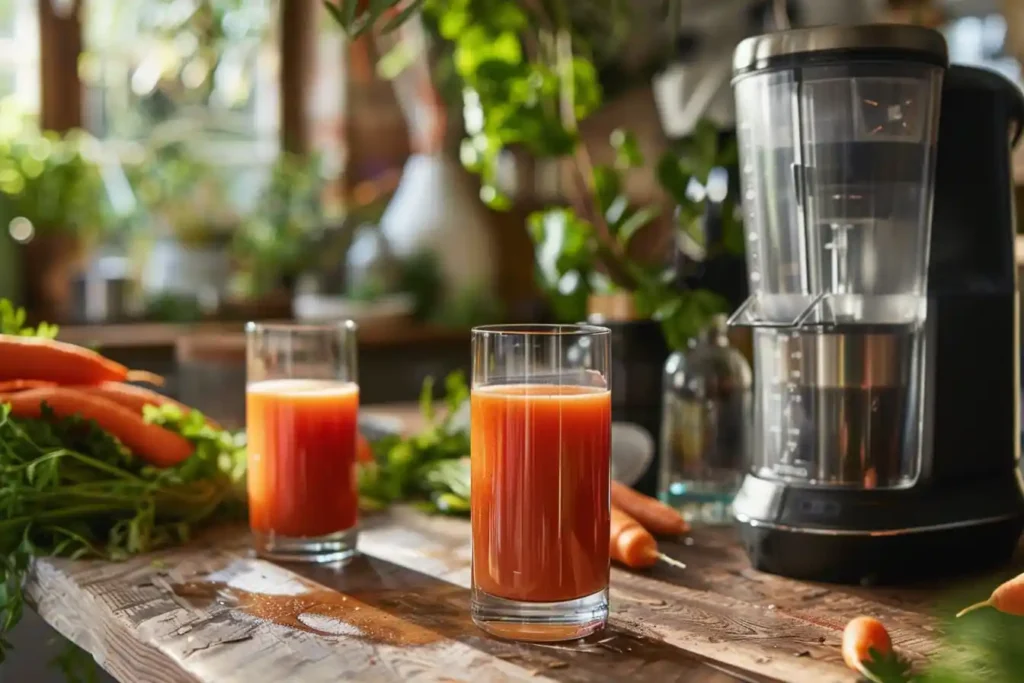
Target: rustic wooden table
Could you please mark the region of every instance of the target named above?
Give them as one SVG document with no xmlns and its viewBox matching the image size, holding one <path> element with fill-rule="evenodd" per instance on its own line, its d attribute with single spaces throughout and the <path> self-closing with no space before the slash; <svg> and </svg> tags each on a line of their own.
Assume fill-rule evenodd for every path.
<svg viewBox="0 0 1024 683">
<path fill-rule="evenodd" d="M 663 552 L 689 565 L 685 571 L 663 565 L 641 573 L 613 568 L 611 584 L 612 616 L 609 629 L 585 642 L 562 645 L 524 645 L 491 639 L 475 628 L 469 618 L 470 525 L 464 520 L 429 516 L 402 507 L 365 519 L 360 541 L 361 556 L 343 568 L 275 564 L 252 557 L 244 528 L 218 529 L 191 545 L 119 563 L 48 560 L 37 562 L 27 589 L 30 601 L 47 622 L 93 655 L 102 666 L 124 683 L 257 683 L 341 681 L 633 681 L 771 681 L 824 683 L 856 680 L 842 665 L 839 640 L 846 621 L 857 614 L 875 615 L 887 624 L 900 651 L 912 659 L 921 659 L 936 650 L 938 634 L 930 614 L 940 593 L 934 588 L 873 589 L 810 584 L 753 571 L 729 529 L 697 531 L 687 538 L 661 544 Z"/>
<path fill-rule="evenodd" d="M 612 569 L 612 626 L 587 642 L 567 645 L 526 645 L 493 640 L 474 628 L 469 619 L 469 529 L 466 521 L 425 516 L 410 509 L 400 508 L 368 519 L 359 544 L 363 555 L 343 568 L 272 564 L 250 556 L 245 529 L 221 529 L 192 545 L 117 564 L 59 560 L 39 561 L 28 587 L 29 598 L 43 618 L 64 635 L 93 654 L 102 666 L 124 683 L 230 683 L 358 681 L 617 681 L 621 680 L 830 682 L 856 680 L 840 662 L 840 635 L 846 620 L 859 613 L 878 616 L 889 626 L 898 649 L 913 659 L 926 656 L 938 646 L 929 613 L 936 595 L 931 589 L 874 589 L 814 585 L 752 571 L 729 530 L 697 532 L 684 541 L 663 544 L 664 552 L 688 564 L 686 571 L 663 566 L 641 573 Z"/>
</svg>

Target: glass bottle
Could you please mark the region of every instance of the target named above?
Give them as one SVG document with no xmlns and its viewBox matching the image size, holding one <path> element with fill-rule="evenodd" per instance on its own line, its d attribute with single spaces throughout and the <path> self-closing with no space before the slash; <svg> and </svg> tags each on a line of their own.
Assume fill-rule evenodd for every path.
<svg viewBox="0 0 1024 683">
<path fill-rule="evenodd" d="M 667 359 L 663 381 L 663 418 L 661 428 L 661 468 L 659 480 L 659 498 L 677 509 L 693 524 L 726 524 L 732 521 L 732 502 L 743 477 L 750 436 L 752 413 L 752 372 L 749 364 L 742 354 L 729 343 L 726 316 L 718 314 L 685 352 L 676 351 Z"/>
</svg>

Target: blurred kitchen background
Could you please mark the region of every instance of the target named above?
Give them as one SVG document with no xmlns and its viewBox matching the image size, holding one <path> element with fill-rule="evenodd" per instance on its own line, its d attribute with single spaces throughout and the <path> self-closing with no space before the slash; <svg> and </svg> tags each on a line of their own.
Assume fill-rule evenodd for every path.
<svg viewBox="0 0 1024 683">
<path fill-rule="evenodd" d="M 0 295 L 27 306 L 32 317 L 60 323 L 63 339 L 95 346 L 128 363 L 168 375 L 168 391 L 185 399 L 210 396 L 201 382 L 223 387 L 241 379 L 241 320 L 356 318 L 363 328 L 363 376 L 381 379 L 364 388 L 370 402 L 413 397 L 423 378 L 465 364 L 466 330 L 474 324 L 504 320 L 571 320 L 585 315 L 586 283 L 564 276 L 572 251 L 549 225 L 530 234 L 528 216 L 540 208 L 573 204 L 575 190 L 558 157 L 535 154 L 530 145 L 504 144 L 484 174 L 465 169 L 482 150 L 462 144 L 477 112 L 458 60 L 482 59 L 464 40 L 453 47 L 445 28 L 472 2 L 426 3 L 427 12 L 393 32 L 348 40 L 319 0 L 4 0 L 0 5 Z M 626 125 L 648 158 L 684 143 L 701 124 L 727 140 L 733 131 L 728 77 L 730 53 L 738 39 L 778 26 L 904 20 L 943 28 L 955 61 L 984 64 L 1019 79 L 1024 3 L 973 0 L 939 1 L 567 0 L 594 67 L 600 106 L 579 125 L 584 148 L 598 161 L 614 158 L 613 132 Z M 676 195 L 658 172 L 641 167 L 626 172 L 622 193 L 628 202 L 661 208 L 635 250 L 668 254 L 657 234 L 670 233 Z M 730 302 L 743 297 L 742 255 L 733 255 L 733 269 L 701 266 L 710 286 Z M 705 229 L 716 208 L 710 200 L 701 204 Z"/>
<path fill-rule="evenodd" d="M 579 187 L 561 139 L 567 123 L 523 118 L 515 134 L 496 135 L 490 127 L 503 97 L 520 97 L 525 86 L 545 95 L 545 80 L 513 79 L 497 68 L 551 47 L 515 30 L 518 3 L 490 1 L 489 26 L 478 26 L 481 0 L 430 0 L 398 30 L 369 32 L 351 41 L 319 0 L 0 0 L 0 295 L 26 306 L 32 318 L 61 324 L 60 338 L 99 349 L 122 362 L 167 376 L 166 391 L 229 425 L 240 426 L 243 413 L 244 319 L 357 319 L 363 401 L 371 403 L 413 400 L 425 378 L 468 366 L 468 328 L 487 322 L 577 321 L 589 315 L 622 320 L 656 319 L 668 348 L 651 366 L 659 382 L 666 352 L 683 347 L 713 316 L 743 301 L 746 283 L 734 201 L 737 193 L 730 66 L 732 49 L 743 37 L 785 26 L 882 21 L 926 24 L 945 32 L 954 62 L 987 66 L 1020 83 L 1024 43 L 1024 0 L 562 0 L 583 57 L 573 62 L 579 149 L 603 174 L 601 187 Z M 711 292 L 704 300 L 637 290 L 624 300 L 577 215 L 584 215 L 589 191 L 609 228 L 630 236 L 629 259 L 669 267 L 677 291 Z M 46 647 L 39 622 L 29 621 L 14 635 L 20 649 L 0 673 L 1 681 L 45 680 Z M 1023 156 L 1014 175 L 1024 187 Z"/>
</svg>

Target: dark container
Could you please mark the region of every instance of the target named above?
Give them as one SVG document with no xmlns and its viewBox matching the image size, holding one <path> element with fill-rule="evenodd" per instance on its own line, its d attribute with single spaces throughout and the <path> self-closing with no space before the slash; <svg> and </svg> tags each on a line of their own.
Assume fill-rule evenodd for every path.
<svg viewBox="0 0 1024 683">
<path fill-rule="evenodd" d="M 657 496 L 657 482 L 660 459 L 659 447 L 662 414 L 661 399 L 662 374 L 669 352 L 659 322 L 647 320 L 610 321 L 592 315 L 590 322 L 608 327 L 611 331 L 612 423 L 627 423 L 646 432 L 650 437 L 653 449 L 653 459 L 633 488 L 652 497 Z"/>
</svg>

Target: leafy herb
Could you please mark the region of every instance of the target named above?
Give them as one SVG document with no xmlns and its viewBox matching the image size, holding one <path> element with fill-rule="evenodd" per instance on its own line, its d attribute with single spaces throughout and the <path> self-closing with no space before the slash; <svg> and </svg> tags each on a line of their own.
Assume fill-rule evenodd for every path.
<svg viewBox="0 0 1024 683">
<path fill-rule="evenodd" d="M 876 683 L 894 683 L 908 681 L 911 674 L 911 667 L 909 662 L 895 652 L 881 653 L 871 647 L 869 651 L 871 659 L 863 664 L 869 676 Z"/>
<path fill-rule="evenodd" d="M 36 328 L 26 327 L 26 311 L 22 308 L 15 308 L 9 300 L 0 298 L 0 334 L 23 336 L 32 336 L 52 339 L 56 337 L 58 332 L 58 326 L 42 322 Z"/>
<path fill-rule="evenodd" d="M 240 437 L 211 429 L 198 411 L 185 415 L 176 406 L 146 407 L 145 419 L 180 434 L 195 444 L 195 454 L 180 465 L 165 469 L 154 468 L 133 457 L 121 443 L 92 422 L 76 418 L 56 419 L 45 407 L 43 420 L 22 420 L 11 417 L 9 405 L 0 404 L 0 662 L 11 645 L 2 636 L 18 623 L 24 606 L 23 584 L 32 558 L 54 556 L 74 558 L 91 557 L 115 560 L 187 540 L 195 527 L 217 519 L 232 518 L 244 511 L 244 499 L 240 494 L 240 483 L 244 475 L 244 440 Z"/>
<path fill-rule="evenodd" d="M 421 411 L 428 424 L 420 433 L 407 439 L 388 437 L 372 444 L 376 462 L 360 469 L 359 486 L 363 508 L 378 509 L 399 501 L 416 501 L 424 510 L 453 514 L 467 514 L 469 509 L 469 434 L 465 411 L 468 406 L 469 391 L 462 373 L 455 372 L 446 378 L 445 415 L 438 417 L 433 398 L 434 383 L 431 377 L 425 381 L 420 396 Z"/>
</svg>

